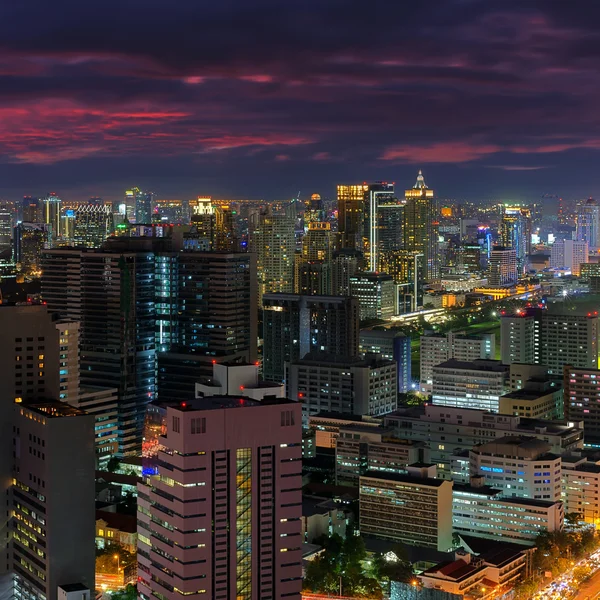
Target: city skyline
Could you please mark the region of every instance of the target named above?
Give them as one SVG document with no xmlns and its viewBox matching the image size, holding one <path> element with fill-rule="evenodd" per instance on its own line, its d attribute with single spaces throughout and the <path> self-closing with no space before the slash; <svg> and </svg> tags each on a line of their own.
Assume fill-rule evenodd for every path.
<svg viewBox="0 0 600 600">
<path fill-rule="evenodd" d="M 40 2 L 0 8 L 2 98 L 0 102 L 0 194 L 5 200 L 55 189 L 67 198 L 97 195 L 116 200 L 131 184 L 151 189 L 164 198 L 209 193 L 216 197 L 280 199 L 316 192 L 333 197 L 334 184 L 359 181 L 411 181 L 420 167 L 442 198 L 517 200 L 533 201 L 548 193 L 576 199 L 599 194 L 593 165 L 600 147 L 600 127 L 594 105 L 598 37 L 592 26 L 600 9 L 588 3 L 455 1 L 374 7 L 368 12 L 356 2 L 272 4 L 263 0 L 249 5 L 233 1 L 222 7 L 178 3 L 163 10 L 162 2 L 141 10 L 136 2 L 107 3 L 100 14 L 75 1 L 59 12 Z"/>
</svg>

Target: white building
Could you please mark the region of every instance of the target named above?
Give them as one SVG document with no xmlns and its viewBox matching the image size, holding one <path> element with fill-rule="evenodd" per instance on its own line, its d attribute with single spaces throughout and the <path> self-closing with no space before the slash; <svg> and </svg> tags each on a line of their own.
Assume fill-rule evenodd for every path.
<svg viewBox="0 0 600 600">
<path fill-rule="evenodd" d="M 600 464 L 589 461 L 579 455 L 562 456 L 562 498 L 565 508 L 565 513 L 577 513 L 586 523 L 600 524 Z"/>
<path fill-rule="evenodd" d="M 455 359 L 451 359 L 433 367 L 432 399 L 434 404 L 462 408 L 472 408 L 498 412 L 499 406 L 499 398 L 508 391 L 508 366 L 504 365 L 499 361 L 489 360 L 462 361 Z"/>
<path fill-rule="evenodd" d="M 495 334 L 468 335 L 464 332 L 450 332 L 446 334 L 436 334 L 432 332 L 420 337 L 420 367 L 421 387 L 422 391 L 431 392 L 433 383 L 433 367 L 451 359 L 462 361 L 472 361 L 478 359 L 493 359 L 495 355 Z"/>
<path fill-rule="evenodd" d="M 397 298 L 396 285 L 391 276 L 383 273 L 362 272 L 350 277 L 350 296 L 358 298 L 360 307 L 360 320 L 378 319 L 386 320 L 391 318 L 397 314 Z"/>
<path fill-rule="evenodd" d="M 515 497 L 539 500 L 559 501 L 561 497 L 561 457 L 550 452 L 551 447 L 549 443 L 532 437 L 520 436 L 507 436 L 474 447 L 470 452 L 470 471 L 472 476 L 484 478 L 487 485 L 499 489 L 505 497 Z"/>
<path fill-rule="evenodd" d="M 556 240 L 551 248 L 550 267 L 557 268 L 566 268 L 574 275 L 580 276 L 580 264 L 587 263 L 589 258 L 588 245 L 588 241 L 564 240 Z"/>
<path fill-rule="evenodd" d="M 490 256 L 488 282 L 490 287 L 494 288 L 498 288 L 510 286 L 516 284 L 518 277 L 517 256 L 515 250 L 501 246 L 497 246 L 492 249 Z"/>
</svg>

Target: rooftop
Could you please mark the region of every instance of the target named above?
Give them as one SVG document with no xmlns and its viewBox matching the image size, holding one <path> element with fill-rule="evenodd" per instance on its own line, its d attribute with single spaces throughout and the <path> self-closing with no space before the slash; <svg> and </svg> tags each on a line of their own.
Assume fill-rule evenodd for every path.
<svg viewBox="0 0 600 600">
<path fill-rule="evenodd" d="M 63 402 L 52 401 L 42 402 L 24 403 L 22 407 L 47 417 L 55 418 L 79 416 L 86 416 L 88 413 Z"/>
<path fill-rule="evenodd" d="M 393 473 L 373 471 L 368 471 L 360 477 L 361 482 L 365 478 L 394 481 L 401 483 L 408 483 L 418 485 L 418 484 L 430 487 L 440 487 L 445 483 L 449 483 L 446 480 L 397 474 Z"/>
<path fill-rule="evenodd" d="M 438 574 L 443 575 L 445 579 L 450 579 L 457 582 L 468 578 L 479 572 L 483 571 L 486 567 L 483 565 L 475 565 L 468 563 L 461 559 L 460 560 L 444 562 L 424 571 L 422 575 L 428 577 L 434 577 Z"/>
<path fill-rule="evenodd" d="M 255 400 L 243 397 L 222 395 L 224 396 L 207 396 L 203 398 L 197 398 L 177 404 L 172 404 L 171 408 L 182 411 L 194 411 L 217 410 L 233 408 L 249 408 L 270 405 L 282 405 L 297 404 L 297 402 L 284 398 L 268 397 L 259 402 Z"/>
<path fill-rule="evenodd" d="M 359 357 L 353 357 L 333 354 L 320 351 L 315 351 L 306 354 L 302 359 L 293 362 L 292 364 L 298 365 L 298 364 L 319 366 L 338 365 L 345 367 L 374 367 L 394 365 L 393 361 L 378 358 L 366 359 Z"/>
<path fill-rule="evenodd" d="M 442 368 L 456 370 L 470 370 L 494 372 L 500 373 L 504 372 L 508 373 L 509 367 L 498 360 L 484 359 L 479 359 L 472 361 L 462 361 L 455 359 L 450 359 L 432 368 L 437 369 Z"/>
</svg>

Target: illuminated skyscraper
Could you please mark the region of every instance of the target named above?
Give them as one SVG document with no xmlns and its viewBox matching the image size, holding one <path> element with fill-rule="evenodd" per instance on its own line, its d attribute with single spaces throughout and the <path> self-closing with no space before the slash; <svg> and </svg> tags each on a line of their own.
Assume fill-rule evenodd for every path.
<svg viewBox="0 0 600 600">
<path fill-rule="evenodd" d="M 61 200 L 56 193 L 52 192 L 42 199 L 43 222 L 51 227 L 51 235 L 53 242 L 62 235 L 61 218 Z"/>
<path fill-rule="evenodd" d="M 424 275 L 424 283 L 434 281 L 440 277 L 440 269 L 438 253 L 438 225 L 436 203 L 433 190 L 426 185 L 421 171 L 419 171 L 416 183 L 412 188 L 405 191 L 406 205 L 404 211 L 404 249 L 409 252 L 423 255 Z M 423 284 L 419 282 L 419 288 Z"/>
<path fill-rule="evenodd" d="M 113 219 L 113 213 L 110 206 L 101 204 L 87 204 L 85 205 L 79 205 L 75 211 L 75 220 L 73 240 L 75 246 L 80 246 L 92 248 L 99 248 L 107 238 L 114 230 Z"/>
<path fill-rule="evenodd" d="M 502 208 L 502 220 L 500 226 L 500 236 L 502 246 L 515 250 L 519 274 L 523 274 L 526 271 L 527 259 L 531 249 L 531 212 L 528 207 L 512 206 L 503 205 Z"/>
<path fill-rule="evenodd" d="M 576 226 L 577 240 L 588 243 L 589 249 L 593 251 L 600 247 L 600 207 L 594 199 L 591 198 L 577 204 L 576 213 Z"/>
<path fill-rule="evenodd" d="M 22 209 L 22 221 L 30 223 L 39 223 L 43 221 L 41 208 L 39 199 L 30 196 L 26 196 L 23 198 Z"/>
<path fill-rule="evenodd" d="M 214 226 L 213 246 L 215 250 L 225 252 L 237 252 L 239 249 L 239 244 L 237 222 L 236 223 L 237 212 L 228 205 L 220 205 L 215 207 L 214 212 L 215 217 Z"/>
<path fill-rule="evenodd" d="M 260 306 L 263 294 L 276 292 L 291 293 L 293 289 L 294 259 L 295 247 L 295 232 L 294 221 L 283 214 L 274 214 L 270 206 L 260 216 L 258 226 L 251 234 L 251 249 L 257 256 L 258 290 L 258 301 Z"/>
<path fill-rule="evenodd" d="M 39 276 L 41 273 L 41 258 L 43 250 L 51 246 L 51 230 L 48 225 L 40 223 L 18 223 L 14 230 L 14 259 L 17 264 L 19 272 L 29 276 Z"/>
<path fill-rule="evenodd" d="M 383 221 L 382 206 L 391 207 L 398 205 L 395 196 L 394 189 L 394 185 L 383 182 L 377 182 L 368 186 L 368 190 L 365 193 L 365 231 L 364 235 L 365 241 L 364 247 L 368 250 L 369 260 L 369 271 L 374 272 L 380 270 L 378 257 L 380 248 L 381 232 Z M 390 243 L 389 236 L 385 235 L 386 242 Z M 386 208 L 386 216 L 390 217 Z"/>
<path fill-rule="evenodd" d="M 518 266 L 515 249 L 501 246 L 495 246 L 492 251 L 489 264 L 489 269 L 488 282 L 491 288 L 499 288 L 513 285 L 517 283 L 518 277 Z"/>
<path fill-rule="evenodd" d="M 135 191 L 135 220 L 137 224 L 148 224 L 152 222 L 153 196 L 153 192 L 145 192 L 134 187 Z"/>
<path fill-rule="evenodd" d="M 13 216 L 11 212 L 5 208 L 1 207 L 0 210 L 0 248 L 9 248 L 11 244 L 13 229 Z"/>
<path fill-rule="evenodd" d="M 338 221 L 339 248 L 344 249 L 348 248 L 362 250 L 363 246 L 364 223 L 365 213 L 365 195 L 369 189 L 368 184 L 361 184 L 357 185 L 337 185 Z"/>
</svg>

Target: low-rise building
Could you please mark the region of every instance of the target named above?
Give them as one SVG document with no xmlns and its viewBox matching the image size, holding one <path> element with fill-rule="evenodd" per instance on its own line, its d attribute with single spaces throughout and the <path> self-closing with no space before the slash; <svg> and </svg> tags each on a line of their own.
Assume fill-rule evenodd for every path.
<svg viewBox="0 0 600 600">
<path fill-rule="evenodd" d="M 339 436 L 336 441 L 336 484 L 341 485 L 358 485 L 359 477 L 368 471 L 377 472 L 406 473 L 406 466 L 413 463 L 428 462 L 428 450 L 423 442 L 418 442 L 398 438 L 391 429 L 380 427 L 375 428 L 357 424 L 341 426 Z"/>
<path fill-rule="evenodd" d="M 302 502 L 302 542 L 312 544 L 321 536 L 330 536 L 337 534 L 345 539 L 347 528 L 351 523 L 353 519 L 353 514 L 349 506 L 340 503 L 328 498 L 318 497 L 304 496 Z"/>
<path fill-rule="evenodd" d="M 118 544 L 123 547 L 126 551 L 132 553 L 136 552 L 137 544 L 137 520 L 136 516 L 100 510 L 96 510 L 96 547 L 102 549 L 113 544 Z"/>
<path fill-rule="evenodd" d="M 452 482 L 426 477 L 377 472 L 368 472 L 360 478 L 359 491 L 360 529 L 361 535 L 369 535 L 405 544 L 434 548 L 440 551 L 449 551 L 452 547 Z"/>
<path fill-rule="evenodd" d="M 433 375 L 432 400 L 434 404 L 450 407 L 467 408 L 472 408 L 495 412 L 499 412 L 499 398 L 508 391 L 508 377 L 509 367 L 496 360 L 484 360 L 462 361 L 451 359 L 432 368 Z"/>
<path fill-rule="evenodd" d="M 327 448 L 334 449 L 336 446 L 336 441 L 339 436 L 340 428 L 350 425 L 360 425 L 376 429 L 382 424 L 382 418 L 374 417 L 367 415 L 342 414 L 333 412 L 324 411 L 314 415 L 309 416 L 308 428 L 315 430 L 315 445 L 319 448 Z"/>
<path fill-rule="evenodd" d="M 560 419 L 564 416 L 563 393 L 562 384 L 551 380 L 546 377 L 528 379 L 522 388 L 510 392 L 500 397 L 499 404 L 499 412 L 503 414 L 509 414 L 532 418 L 548 420 Z"/>
<path fill-rule="evenodd" d="M 562 502 L 526 498 L 504 497 L 503 490 L 482 484 L 484 479 L 474 477 L 471 484 L 453 484 L 453 528 L 455 533 L 528 545 L 532 545 L 539 534 L 544 531 L 561 531 L 564 520 L 564 508 Z"/>
<path fill-rule="evenodd" d="M 303 422 L 306 427 L 310 416 L 324 411 L 365 415 L 380 416 L 393 411 L 397 406 L 397 368 L 395 362 L 376 358 L 371 359 L 337 356 L 321 352 L 308 353 L 302 360 L 286 364 L 286 397 L 302 402 Z"/>
</svg>

